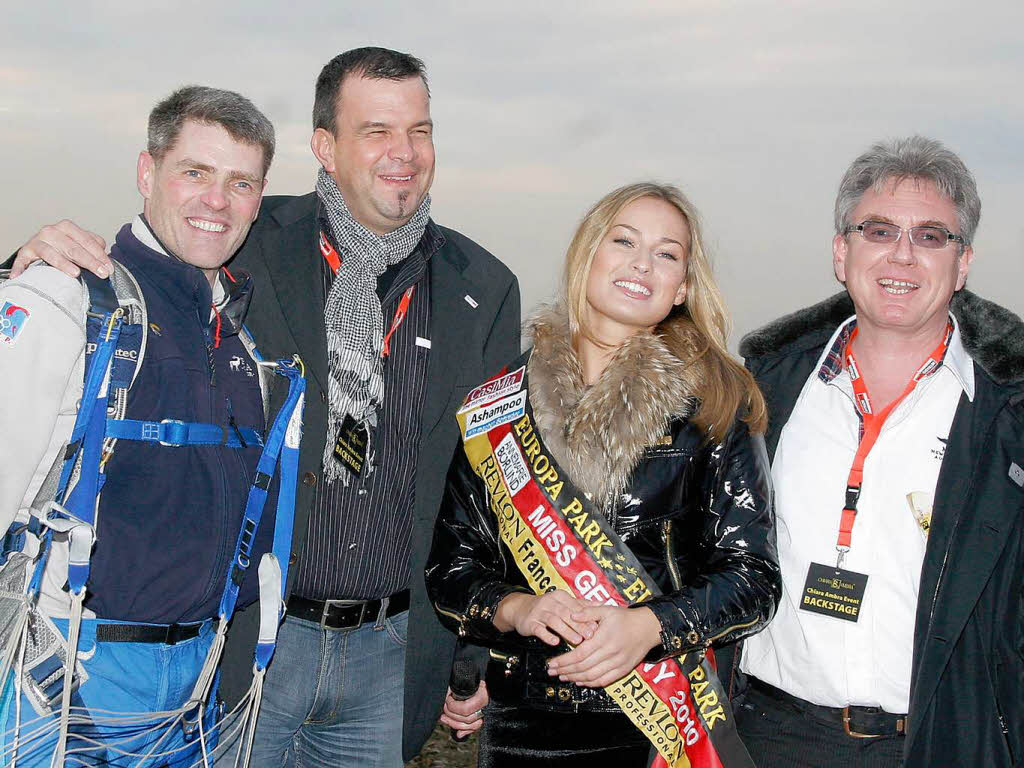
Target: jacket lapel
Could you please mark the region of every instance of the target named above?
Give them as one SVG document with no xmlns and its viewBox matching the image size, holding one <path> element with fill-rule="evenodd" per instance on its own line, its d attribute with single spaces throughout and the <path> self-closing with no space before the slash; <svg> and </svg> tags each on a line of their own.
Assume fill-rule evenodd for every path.
<svg viewBox="0 0 1024 768">
<path fill-rule="evenodd" d="M 327 383 L 326 335 L 324 321 L 324 300 L 322 283 L 315 278 L 321 274 L 318 234 L 315 224 L 308 216 L 291 221 L 268 233 L 263 242 L 265 260 L 281 309 L 300 355 L 310 373 L 317 379 L 322 391 L 326 391 Z"/>
<path fill-rule="evenodd" d="M 449 247 L 443 246 L 432 258 L 430 266 L 431 300 L 431 354 L 428 366 L 424 409 L 421 427 L 421 438 L 426 440 L 444 416 L 456 382 L 456 376 L 462 383 L 475 384 L 483 372 L 467 366 L 470 361 L 480 361 L 479 352 L 466 355 L 459 353 L 466 343 L 472 343 L 472 331 L 477 321 L 474 310 L 466 297 L 477 293 L 462 271 L 449 257 Z"/>
<path fill-rule="evenodd" d="M 963 395 L 953 423 L 936 489 L 931 530 L 922 570 L 914 640 L 914 656 L 910 703 L 910 738 L 914 736 L 915 719 L 925 712 L 957 642 L 998 560 L 1018 511 L 1010 505 L 990 505 L 971 503 L 970 498 L 986 490 L 977 486 L 987 478 L 987 457 L 978 447 L 986 444 L 985 438 L 999 409 L 998 391 L 990 381 L 976 373 L 977 393 L 973 404 Z"/>
</svg>

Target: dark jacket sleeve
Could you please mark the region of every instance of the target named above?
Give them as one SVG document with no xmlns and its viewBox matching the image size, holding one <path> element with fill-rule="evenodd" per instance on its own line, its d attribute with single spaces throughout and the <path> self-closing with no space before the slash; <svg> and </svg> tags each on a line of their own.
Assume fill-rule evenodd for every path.
<svg viewBox="0 0 1024 768">
<path fill-rule="evenodd" d="M 761 630 L 773 616 L 781 595 L 781 580 L 775 539 L 770 472 L 763 439 L 760 435 L 751 435 L 745 423 L 738 421 L 722 442 L 711 447 L 707 468 L 699 490 L 702 527 L 691 534 L 701 537 L 693 550 L 702 556 L 694 577 L 680 589 L 645 602 L 660 620 L 662 645 L 654 648 L 648 658 L 654 660 L 717 643 L 731 642 Z"/>
<path fill-rule="evenodd" d="M 449 471 L 426 571 L 427 592 L 443 625 L 467 640 L 492 647 L 512 649 L 539 649 L 545 647 L 537 638 L 524 638 L 513 631 L 502 634 L 492 623 L 500 600 L 512 593 L 534 594 L 527 587 L 509 583 L 506 556 L 499 538 L 495 518 L 488 506 L 486 489 L 483 482 L 473 471 L 460 443 Z"/>
</svg>

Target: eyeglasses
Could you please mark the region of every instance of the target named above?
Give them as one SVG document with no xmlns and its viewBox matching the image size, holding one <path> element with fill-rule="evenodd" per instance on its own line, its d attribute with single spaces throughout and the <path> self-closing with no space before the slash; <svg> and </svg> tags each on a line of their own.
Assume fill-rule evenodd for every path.
<svg viewBox="0 0 1024 768">
<path fill-rule="evenodd" d="M 957 235 L 942 227 L 927 225 L 916 226 L 905 229 L 891 223 L 869 220 L 858 225 L 850 226 L 844 230 L 844 235 L 855 231 L 860 233 L 870 243 L 892 245 L 898 243 L 904 231 L 909 232 L 910 241 L 913 245 L 928 249 L 941 249 L 947 246 L 949 242 L 958 242 L 965 245 L 966 241 L 962 235 Z"/>
</svg>

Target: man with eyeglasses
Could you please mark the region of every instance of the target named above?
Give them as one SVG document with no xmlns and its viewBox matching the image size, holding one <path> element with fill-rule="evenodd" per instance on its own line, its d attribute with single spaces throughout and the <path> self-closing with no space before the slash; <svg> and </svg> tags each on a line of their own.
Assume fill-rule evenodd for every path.
<svg viewBox="0 0 1024 768">
<path fill-rule="evenodd" d="M 775 487 L 783 598 L 773 623 L 743 647 L 737 725 L 751 752 L 763 766 L 1014 766 L 1024 757 L 1024 444 L 1024 324 L 1008 311 L 963 290 L 973 256 L 972 240 L 981 212 L 974 177 L 959 158 L 935 140 L 915 137 L 875 145 L 853 162 L 841 182 L 835 206 L 834 271 L 847 290 L 745 337 L 740 348 L 767 397 L 771 421 L 767 439 Z"/>
</svg>

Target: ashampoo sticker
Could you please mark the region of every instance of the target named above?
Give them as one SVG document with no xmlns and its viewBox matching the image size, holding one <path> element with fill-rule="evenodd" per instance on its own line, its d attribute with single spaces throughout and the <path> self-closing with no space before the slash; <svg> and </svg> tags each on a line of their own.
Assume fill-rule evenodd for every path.
<svg viewBox="0 0 1024 768">
<path fill-rule="evenodd" d="M 479 434 L 487 432 L 496 427 L 513 421 L 525 414 L 526 392 L 524 391 L 474 410 L 465 415 L 465 435 L 467 439 Z"/>
</svg>

